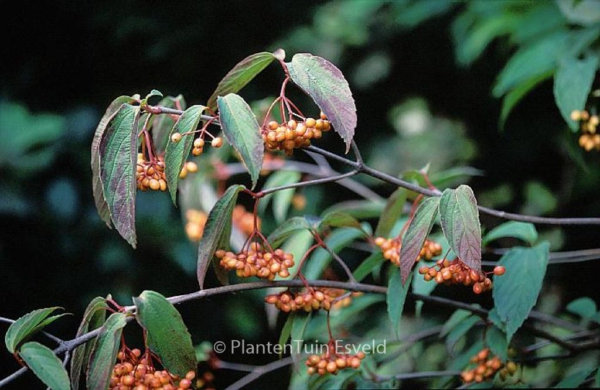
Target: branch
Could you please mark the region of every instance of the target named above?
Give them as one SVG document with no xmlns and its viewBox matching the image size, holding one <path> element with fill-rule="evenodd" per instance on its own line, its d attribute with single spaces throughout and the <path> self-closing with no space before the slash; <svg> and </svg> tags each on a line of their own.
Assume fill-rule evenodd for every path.
<svg viewBox="0 0 600 390">
<path fill-rule="evenodd" d="M 226 390 L 235 390 L 240 389 L 259 378 L 263 375 L 270 372 L 286 366 L 293 363 L 293 359 L 291 356 L 278 360 L 274 361 L 265 365 L 254 368 L 250 373 L 226 388 Z"/>
</svg>

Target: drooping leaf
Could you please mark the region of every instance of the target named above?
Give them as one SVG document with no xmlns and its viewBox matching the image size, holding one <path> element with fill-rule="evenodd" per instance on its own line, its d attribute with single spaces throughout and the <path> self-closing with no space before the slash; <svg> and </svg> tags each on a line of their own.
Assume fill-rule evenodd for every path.
<svg viewBox="0 0 600 390">
<path fill-rule="evenodd" d="M 580 60 L 574 57 L 570 57 L 562 58 L 559 62 L 557 71 L 554 80 L 554 95 L 556 103 L 564 119 L 570 127 L 572 131 L 578 131 L 579 127 L 578 123 L 570 118 L 572 110 L 580 110 L 584 109 L 589 94 L 598 68 L 598 56 L 589 56 Z"/>
<path fill-rule="evenodd" d="M 361 223 L 355 218 L 348 214 L 341 212 L 333 212 L 323 216 L 319 223 L 317 227 L 318 230 L 322 230 L 331 227 L 346 227 L 355 228 L 360 230 L 366 234 L 362 227 Z"/>
<path fill-rule="evenodd" d="M 54 353 L 51 349 L 37 342 L 26 342 L 19 351 L 20 356 L 27 365 L 40 380 L 51 389 L 56 390 L 69 390 L 70 387 L 68 374 L 61 361 Z"/>
<path fill-rule="evenodd" d="M 410 283 L 406 284 L 403 283 L 400 277 L 398 268 L 393 267 L 390 276 L 386 298 L 388 316 L 392 324 L 392 326 L 397 338 L 399 335 L 399 326 L 403 311 L 404 305 L 409 288 Z M 409 275 L 409 281 L 411 279 L 413 274 Z"/>
<path fill-rule="evenodd" d="M 445 189 L 442 195 L 439 206 L 440 218 L 442 229 L 454 253 L 468 266 L 476 271 L 481 272 L 481 229 L 476 199 L 471 188 L 466 185 L 462 185 L 455 189 Z"/>
<path fill-rule="evenodd" d="M 504 130 L 505 125 L 508 118 L 514 107 L 529 93 L 537 86 L 547 79 L 551 78 L 554 72 L 553 70 L 549 70 L 532 78 L 525 82 L 523 82 L 514 88 L 505 95 L 502 101 L 502 106 L 499 123 L 499 127 L 500 131 Z"/>
<path fill-rule="evenodd" d="M 294 347 L 302 347 L 304 336 L 311 318 L 312 318 L 312 313 L 310 313 L 302 318 L 298 318 L 292 323 L 290 336 Z M 298 348 L 299 352 L 302 348 Z"/>
<path fill-rule="evenodd" d="M 94 341 L 94 345 L 90 355 L 86 373 L 86 383 L 88 389 L 102 390 L 106 390 L 110 383 L 110 379 L 120 345 L 122 331 L 126 324 L 126 314 L 117 312 L 110 315 L 102 327 L 100 332 Z"/>
<path fill-rule="evenodd" d="M 581 317 L 581 318 L 594 321 L 598 321 L 597 308 L 596 302 L 589 297 L 582 297 L 572 301 L 567 305 L 566 310 Z"/>
<path fill-rule="evenodd" d="M 138 322 L 147 332 L 147 340 L 150 350 L 157 354 L 164 367 L 170 372 L 183 378 L 190 371 L 196 371 L 196 361 L 195 352 L 190 333 L 188 331 L 179 312 L 164 296 L 157 292 L 147 290 L 133 299 L 136 309 L 136 318 Z"/>
<path fill-rule="evenodd" d="M 492 325 L 486 329 L 485 334 L 486 343 L 489 347 L 492 353 L 500 358 L 504 362 L 506 362 L 508 358 L 508 345 L 505 333 L 497 327 Z"/>
<path fill-rule="evenodd" d="M 480 318 L 474 315 L 471 315 L 466 318 L 454 326 L 449 332 L 446 339 L 446 347 L 449 352 L 452 352 L 456 344 L 461 338 L 467 334 L 476 323 L 480 322 Z"/>
<path fill-rule="evenodd" d="M 139 116 L 139 107 L 123 103 L 108 124 L 99 143 L 100 167 L 100 178 L 102 183 L 104 196 L 109 209 L 112 221 L 120 235 L 135 248 L 136 244 L 135 213 L 136 181 L 135 177 L 137 160 L 137 123 Z"/>
<path fill-rule="evenodd" d="M 459 324 L 463 322 L 467 318 L 472 316 L 472 312 L 462 309 L 456 309 L 444 324 L 440 332 L 440 336 L 441 338 L 445 337 Z"/>
<path fill-rule="evenodd" d="M 229 142 L 240 155 L 242 161 L 251 176 L 252 184 L 252 189 L 256 185 L 262 165 L 264 154 L 264 146 L 262 137 L 260 133 L 260 127 L 255 116 L 246 102 L 238 95 L 231 93 L 223 97 L 219 96 L 217 100 L 220 124 L 226 137 Z"/>
<path fill-rule="evenodd" d="M 509 342 L 514 334 L 523 323 L 536 303 L 540 292 L 548 263 L 549 251 L 549 242 L 543 242 L 531 248 L 516 247 L 512 248 L 501 257 L 499 264 L 506 268 L 506 274 L 494 278 L 493 298 L 495 307 L 501 321 L 506 324 L 507 342 Z"/>
<path fill-rule="evenodd" d="M 170 134 L 177 133 L 182 134 L 196 130 L 205 107 L 201 105 L 194 105 L 184 111 L 175 124 L 170 132 L 165 154 L 165 172 L 167 183 L 173 204 L 176 205 L 177 187 L 180 173 L 188 157 L 193 145 L 194 135 L 190 134 L 183 135 L 180 141 L 176 143 L 172 142 L 170 138 Z"/>
<path fill-rule="evenodd" d="M 361 200 L 350 200 L 337 203 L 325 209 L 322 214 L 325 214 L 337 211 L 341 211 L 358 219 L 367 219 L 379 217 L 383 211 L 385 203 L 381 201 Z"/>
<path fill-rule="evenodd" d="M 408 192 L 405 188 L 399 188 L 390 195 L 387 201 L 384 209 L 381 213 L 377 226 L 374 233 L 375 237 L 382 237 L 387 238 L 395 224 L 402 215 L 407 200 Z"/>
<path fill-rule="evenodd" d="M 96 208 L 102 220 L 111 228 L 111 220 L 109 208 L 105 199 L 100 174 L 100 154 L 99 152 L 100 142 L 107 127 L 113 119 L 120 107 L 124 104 L 130 104 L 135 101 L 133 97 L 127 96 L 120 96 L 113 101 L 107 109 L 95 131 L 94 137 L 92 142 L 91 151 L 91 160 L 93 192 Z"/>
<path fill-rule="evenodd" d="M 553 388 L 559 388 L 572 389 L 579 388 L 582 384 L 590 375 L 595 368 L 596 367 L 588 367 L 569 375 L 563 379 L 557 384 Z"/>
<path fill-rule="evenodd" d="M 346 145 L 346 153 L 349 151 L 357 123 L 356 106 L 349 85 L 341 71 L 332 63 L 321 57 L 306 53 L 295 54 L 290 63 L 286 63 L 292 81 L 310 96 L 331 122 L 335 131 L 342 137 Z"/>
<path fill-rule="evenodd" d="M 282 328 L 279 338 L 278 343 L 281 347 L 281 353 L 279 354 L 281 359 L 283 354 L 283 350 L 289 339 L 291 334 L 293 324 L 296 318 L 296 313 L 292 312 L 288 317 Z"/>
<path fill-rule="evenodd" d="M 203 235 L 199 243 L 197 263 L 197 276 L 200 288 L 203 289 L 204 281 L 207 271 L 215 252 L 225 240 L 228 242 L 231 231 L 232 219 L 232 213 L 237 199 L 238 193 L 245 187 L 241 185 L 233 185 L 227 189 L 223 196 L 219 199 L 210 212 L 205 226 Z"/>
<path fill-rule="evenodd" d="M 11 324 L 5 335 L 5 344 L 9 353 L 15 353 L 21 344 L 22 344 L 51 322 L 64 315 L 48 317 L 54 312 L 59 309 L 63 309 L 60 307 L 49 307 L 51 308 L 38 309 L 24 315 Z"/>
<path fill-rule="evenodd" d="M 538 235 L 534 224 L 517 221 L 507 221 L 489 231 L 483 238 L 483 244 L 486 245 L 490 242 L 501 238 L 508 237 L 517 238 L 531 245 L 532 245 L 537 241 Z"/>
<path fill-rule="evenodd" d="M 288 211 L 294 194 L 294 189 L 286 189 L 264 196 L 259 205 L 259 211 L 264 212 L 271 199 L 273 199 L 273 210 L 276 221 L 280 224 L 285 220 Z M 301 179 L 301 175 L 298 171 L 286 170 L 280 170 L 276 171 L 268 177 L 262 189 L 265 190 L 287 185 L 298 183 Z"/>
<path fill-rule="evenodd" d="M 419 206 L 410 222 L 406 232 L 402 240 L 402 244 L 400 252 L 400 265 L 402 280 L 402 284 L 406 283 L 411 270 L 423 247 L 425 241 L 435 222 L 438 211 L 438 207 L 440 203 L 440 197 L 431 197 L 424 200 Z"/>
<path fill-rule="evenodd" d="M 277 248 L 288 238 L 295 233 L 302 230 L 310 230 L 311 226 L 307 220 L 303 217 L 292 217 L 281 224 L 269 235 L 267 240 L 273 248 Z"/>
<path fill-rule="evenodd" d="M 108 309 L 105 298 L 99 297 L 95 297 L 88 305 L 84 313 L 82 321 L 78 329 L 76 336 L 77 337 L 94 330 L 102 326 L 106 319 L 106 309 Z M 70 376 L 71 386 L 73 390 L 79 390 L 80 378 L 87 361 L 89 361 L 89 358 L 93 345 L 91 341 L 77 347 L 73 352 L 71 361 Z"/>
<path fill-rule="evenodd" d="M 164 114 L 160 115 L 156 115 L 152 120 L 151 131 L 154 149 L 157 154 L 160 154 L 165 151 L 169 138 L 170 133 L 176 122 L 171 115 Z M 175 97 L 169 96 L 162 99 L 158 104 L 159 107 L 163 107 L 173 109 L 186 110 L 186 103 L 184 98 L 181 94 Z"/>
<path fill-rule="evenodd" d="M 264 52 L 259 52 L 251 55 L 242 60 L 231 69 L 219 83 L 216 89 L 208 100 L 207 105 L 211 110 L 215 111 L 217 107 L 217 97 L 224 96 L 230 93 L 237 93 L 261 72 L 276 58 L 274 53 Z"/>
<path fill-rule="evenodd" d="M 370 256 L 363 260 L 357 268 L 353 271 L 353 275 L 355 279 L 359 282 L 363 280 L 367 276 L 371 273 L 376 266 L 382 264 L 384 260 L 382 252 L 377 250 L 370 255 Z"/>
</svg>

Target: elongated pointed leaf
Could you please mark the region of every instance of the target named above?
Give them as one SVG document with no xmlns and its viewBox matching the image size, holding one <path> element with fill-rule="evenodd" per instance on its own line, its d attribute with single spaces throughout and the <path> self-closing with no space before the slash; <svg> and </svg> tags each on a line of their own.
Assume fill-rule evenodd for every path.
<svg viewBox="0 0 600 390">
<path fill-rule="evenodd" d="M 197 276 L 200 288 L 203 289 L 204 280 L 210 263 L 214 256 L 215 250 L 224 248 L 219 248 L 219 244 L 226 240 L 228 242 L 231 231 L 232 217 L 232 212 L 236 202 L 238 194 L 245 186 L 235 185 L 228 188 L 224 195 L 217 201 L 210 212 L 205 225 L 203 235 L 199 243 L 197 265 Z"/>
<path fill-rule="evenodd" d="M 307 220 L 303 217 L 292 217 L 281 224 L 268 236 L 268 241 L 273 248 L 277 248 L 288 238 L 295 233 L 302 230 L 310 230 L 311 227 Z"/>
<path fill-rule="evenodd" d="M 439 207 L 441 225 L 444 233 L 454 253 L 468 266 L 476 271 L 481 272 L 481 229 L 476 199 L 471 188 L 465 185 L 461 185 L 456 190 L 450 189 L 446 189 L 442 194 Z"/>
<path fill-rule="evenodd" d="M 341 71 L 330 62 L 323 58 L 306 53 L 295 54 L 290 63 L 286 63 L 292 81 L 311 97 L 320 109 L 325 113 L 332 124 L 335 131 L 342 137 L 346 145 L 346 152 L 349 151 L 357 123 L 356 106 L 349 85 Z"/>
<path fill-rule="evenodd" d="M 160 154 L 165 151 L 171 131 L 176 122 L 170 115 L 163 114 L 161 115 L 156 115 L 152 120 L 151 130 L 154 149 L 157 154 Z M 184 98 L 181 94 L 175 97 L 168 96 L 161 100 L 158 104 L 159 107 L 164 107 L 173 109 L 186 110 L 186 103 Z"/>
<path fill-rule="evenodd" d="M 190 371 L 196 371 L 196 360 L 194 347 L 189 333 L 180 314 L 172 304 L 160 293 L 146 290 L 138 297 L 134 298 L 134 303 L 137 309 L 136 318 L 140 325 L 147 330 L 147 340 L 149 348 L 158 355 L 164 367 L 173 374 L 183 377 Z"/>
<path fill-rule="evenodd" d="M 530 223 L 526 223 L 518 221 L 508 221 L 496 227 L 487 233 L 483 238 L 483 242 L 486 244 L 492 241 L 505 237 L 517 238 L 531 245 L 534 244 L 538 237 L 537 231 L 534 225 Z"/>
<path fill-rule="evenodd" d="M 76 337 L 78 337 L 88 332 L 99 328 L 106 321 L 106 311 L 109 307 L 106 303 L 106 299 L 101 297 L 96 297 L 88 304 L 77 332 Z M 71 361 L 70 376 L 71 386 L 73 390 L 79 390 L 80 378 L 87 361 L 89 361 L 89 358 L 93 345 L 91 341 L 79 346 L 74 350 Z"/>
<path fill-rule="evenodd" d="M 449 352 L 452 352 L 457 342 L 464 336 L 468 333 L 475 324 L 481 321 L 481 319 L 474 315 L 470 315 L 451 329 L 448 334 L 446 340 L 446 347 Z"/>
<path fill-rule="evenodd" d="M 126 324 L 126 314 L 117 312 L 112 314 L 108 317 L 95 341 L 87 367 L 86 382 L 88 389 L 102 390 L 106 390 L 110 383 L 110 379 L 120 345 L 122 331 Z"/>
<path fill-rule="evenodd" d="M 366 233 L 363 229 L 361 223 L 357 219 L 350 215 L 339 211 L 337 211 L 326 214 L 323 218 L 319 223 L 317 229 L 322 230 L 329 227 L 348 227 L 355 228 L 360 230 L 366 234 Z"/>
<path fill-rule="evenodd" d="M 506 335 L 502 330 L 495 326 L 491 325 L 486 329 L 485 334 L 486 343 L 489 347 L 493 354 L 497 356 L 504 362 L 506 362 L 508 358 L 508 345 Z"/>
<path fill-rule="evenodd" d="M 502 256 L 499 263 L 506 268 L 506 274 L 494 278 L 493 298 L 495 308 L 500 319 L 506 326 L 507 343 L 523 323 L 536 303 L 541 289 L 549 258 L 549 242 L 543 242 L 532 248 L 514 247 Z"/>
<path fill-rule="evenodd" d="M 281 359 L 283 353 L 284 347 L 287 343 L 290 337 L 292 329 L 293 324 L 296 318 L 296 313 L 292 311 L 288 317 L 282 328 L 279 338 L 278 343 L 281 347 L 281 351 L 279 355 Z"/>
<path fill-rule="evenodd" d="M 119 109 L 124 104 L 130 104 L 134 102 L 134 98 L 127 96 L 121 96 L 117 98 L 110 104 L 96 129 L 92 143 L 91 150 L 91 162 L 92 174 L 93 194 L 97 210 L 101 218 L 110 229 L 111 227 L 111 221 L 109 207 L 105 199 L 100 174 L 100 157 L 99 148 L 102 137 L 107 127 Z"/>
<path fill-rule="evenodd" d="M 435 222 L 438 211 L 438 207 L 441 199 L 437 197 L 432 197 L 426 199 L 420 204 L 413 217 L 402 240 L 402 244 L 400 254 L 400 259 L 402 283 L 405 284 L 419 254 L 423 247 L 425 240 L 430 232 Z"/>
<path fill-rule="evenodd" d="M 179 177 L 181 171 L 189 155 L 192 148 L 194 138 L 193 134 L 182 135 L 182 139 L 176 143 L 172 142 L 169 136 L 165 154 L 165 173 L 169 190 L 173 204 L 176 204 L 176 200 Z M 169 134 L 178 133 L 182 134 L 196 130 L 201 119 L 201 116 L 206 106 L 198 105 L 194 105 L 184 111 L 175 124 Z"/>
<path fill-rule="evenodd" d="M 353 271 L 353 275 L 357 282 L 362 281 L 368 275 L 373 272 L 374 268 L 382 264 L 384 260 L 383 255 L 381 251 L 377 250 L 378 251 L 373 252 L 370 256 L 363 260 L 357 268 Z"/>
<path fill-rule="evenodd" d="M 33 372 L 45 385 L 54 390 L 70 390 L 70 384 L 68 374 L 61 361 L 54 353 L 51 349 L 37 342 L 27 342 L 22 347 L 18 354 Z"/>
<path fill-rule="evenodd" d="M 262 165 L 264 154 L 264 146 L 262 137 L 260 133 L 260 127 L 255 116 L 246 102 L 239 95 L 233 94 L 229 94 L 225 96 L 217 98 L 217 103 L 219 110 L 219 117 L 222 129 L 228 141 L 240 155 L 243 163 L 251 176 L 252 184 L 252 189 L 256 185 Z"/>
<path fill-rule="evenodd" d="M 388 285 L 387 296 L 387 308 L 388 316 L 392 324 L 393 329 L 397 337 L 399 336 L 399 326 L 403 311 L 404 305 L 409 288 L 409 284 L 403 283 L 400 277 L 398 268 L 394 267 L 391 273 Z M 408 276 L 411 278 L 412 274 Z"/>
<path fill-rule="evenodd" d="M 589 94 L 598 68 L 598 56 L 589 56 L 581 61 L 574 57 L 570 57 L 564 58 L 559 62 L 559 66 L 554 79 L 554 95 L 556 103 L 564 119 L 570 127 L 572 131 L 578 131 L 580 125 L 570 117 L 573 110 L 580 110 L 584 109 Z"/>
<path fill-rule="evenodd" d="M 273 200 L 273 211 L 275 218 L 278 223 L 282 223 L 286 218 L 294 193 L 295 189 L 286 189 L 264 196 L 259 204 L 259 211 L 264 212 L 272 198 Z M 270 175 L 263 186 L 263 190 L 269 189 L 297 183 L 301 180 L 301 175 L 298 171 L 284 170 L 279 170 Z"/>
<path fill-rule="evenodd" d="M 251 55 L 242 60 L 231 69 L 219 83 L 216 89 L 208 100 L 207 107 L 214 111 L 217 107 L 217 97 L 224 96 L 230 93 L 237 93 L 262 71 L 276 58 L 273 53 L 265 52 L 259 52 Z"/>
<path fill-rule="evenodd" d="M 48 320 L 50 315 L 61 307 L 51 307 L 42 309 L 35 310 L 21 317 L 11 324 L 5 335 L 5 344 L 9 353 L 15 353 L 21 344 L 29 339 L 38 332 L 45 326 L 49 324 Z M 55 316 L 49 318 L 53 320 L 59 318 Z"/>
<path fill-rule="evenodd" d="M 135 248 L 136 244 L 135 215 L 136 179 L 135 179 L 137 156 L 137 124 L 139 116 L 139 107 L 135 107 L 128 104 L 123 104 L 109 122 L 101 139 L 99 147 L 100 161 L 100 177 L 103 188 L 104 197 L 109 208 L 112 220 L 117 230 L 123 238 Z"/>
<path fill-rule="evenodd" d="M 388 237 L 397 221 L 399 220 L 403 213 L 404 207 L 407 200 L 408 192 L 405 188 L 399 188 L 391 194 L 387 201 L 384 209 L 381 213 L 375 232 L 375 237 Z"/>
</svg>

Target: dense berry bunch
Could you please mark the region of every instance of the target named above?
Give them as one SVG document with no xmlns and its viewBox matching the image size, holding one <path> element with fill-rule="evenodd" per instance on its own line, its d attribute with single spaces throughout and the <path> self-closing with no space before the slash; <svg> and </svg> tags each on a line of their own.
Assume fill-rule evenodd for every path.
<svg viewBox="0 0 600 390">
<path fill-rule="evenodd" d="M 318 355 L 310 355 L 306 361 L 306 365 L 308 366 L 307 372 L 310 374 L 315 374 L 324 375 L 328 373 L 336 375 L 341 370 L 349 368 L 352 369 L 357 369 L 360 367 L 362 359 L 365 357 L 365 353 L 361 351 L 355 355 L 345 354 L 332 354 L 328 352 Z"/>
<path fill-rule="evenodd" d="M 232 212 L 232 219 L 234 224 L 245 234 L 249 235 L 256 229 L 260 229 L 260 219 L 257 215 L 256 220 L 256 227 L 255 224 L 255 217 L 253 213 L 246 210 L 243 206 L 238 204 L 234 208 Z"/>
<path fill-rule="evenodd" d="M 517 367 L 515 363 L 511 361 L 507 362 L 505 366 L 499 357 L 495 356 L 490 356 L 490 348 L 484 348 L 470 359 L 470 364 L 475 364 L 475 368 L 466 369 L 461 373 L 461 377 L 464 383 L 470 383 L 475 382 L 479 383 L 484 381 L 490 379 L 498 372 L 504 377 L 508 374 L 513 375 L 516 371 Z"/>
<path fill-rule="evenodd" d="M 253 276 L 264 279 L 272 280 L 278 275 L 283 278 L 289 277 L 290 274 L 288 268 L 293 267 L 294 262 L 292 253 L 285 253 L 282 249 L 277 249 L 273 252 L 267 251 L 258 243 L 255 242 L 250 245 L 250 249 L 237 254 L 229 251 L 219 250 L 215 251 L 215 255 L 220 261 L 220 266 L 227 270 L 235 270 L 239 277 L 247 278 Z"/>
<path fill-rule="evenodd" d="M 587 151 L 589 151 L 593 149 L 600 150 L 600 134 L 596 134 L 597 127 L 600 123 L 600 118 L 596 115 L 592 115 L 586 110 L 579 111 L 578 109 L 571 112 L 571 119 L 579 122 L 579 126 L 581 133 L 579 140 L 579 145 Z"/>
<path fill-rule="evenodd" d="M 488 278 L 486 273 L 479 272 L 469 267 L 459 259 L 456 259 L 451 262 L 447 259 L 441 259 L 437 261 L 436 266 L 430 267 L 424 266 L 419 268 L 419 273 L 423 275 L 426 281 L 434 280 L 439 284 L 462 284 L 466 286 L 472 286 L 474 292 L 478 294 L 492 289 L 493 284 L 490 278 Z M 504 274 L 505 268 L 501 266 L 496 266 L 492 273 L 498 276 Z"/>
<path fill-rule="evenodd" d="M 281 293 L 269 295 L 265 297 L 265 302 L 275 305 L 278 309 L 284 312 L 291 312 L 301 310 L 308 312 L 323 309 L 327 311 L 335 304 L 344 301 L 346 305 L 350 303 L 351 298 L 348 296 L 339 301 L 334 303 L 335 299 L 341 296 L 345 293 L 343 289 L 325 288 L 311 288 L 298 292 L 285 291 Z"/>
<path fill-rule="evenodd" d="M 400 264 L 401 241 L 397 238 L 391 238 L 377 237 L 374 241 L 376 245 L 380 247 L 383 254 L 384 258 L 399 266 Z M 439 256 L 442 252 L 442 246 L 438 243 L 432 240 L 426 239 L 422 248 L 419 254 L 415 260 L 417 262 L 422 259 L 429 260 L 436 256 Z"/>
<path fill-rule="evenodd" d="M 164 169 L 165 171 L 165 164 L 164 159 L 161 155 L 153 161 L 147 161 L 143 153 L 138 153 L 136 173 L 137 188 L 143 191 L 149 190 L 154 190 L 167 191 L 167 184 Z"/>
<path fill-rule="evenodd" d="M 185 231 L 188 237 L 192 241 L 199 241 L 202 237 L 204 231 L 204 227 L 206 222 L 208 218 L 208 215 L 202 211 L 193 209 L 186 210 L 186 220 Z"/>
<path fill-rule="evenodd" d="M 286 123 L 279 123 L 275 121 L 270 121 L 262 131 L 263 140 L 268 151 L 273 151 L 277 150 L 284 151 L 286 155 L 291 156 L 294 149 L 310 146 L 312 139 L 321 139 L 322 133 L 330 130 L 331 126 L 325 115 L 321 113 L 321 118 L 316 120 L 313 118 L 307 118 L 303 121 L 290 120 Z"/>
<path fill-rule="evenodd" d="M 188 372 L 185 377 L 181 379 L 165 370 L 156 370 L 152 364 L 143 356 L 140 360 L 141 354 L 140 349 L 134 349 L 130 351 L 120 351 L 117 357 L 119 362 L 114 366 L 110 380 L 109 389 L 114 390 L 147 390 L 151 389 L 174 390 L 183 390 L 192 388 L 192 382 L 195 376 L 195 371 Z"/>
</svg>

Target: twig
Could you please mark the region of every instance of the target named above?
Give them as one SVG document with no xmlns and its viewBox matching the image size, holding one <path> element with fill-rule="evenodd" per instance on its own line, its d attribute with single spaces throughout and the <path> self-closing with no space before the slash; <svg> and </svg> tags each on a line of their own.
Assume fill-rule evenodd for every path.
<svg viewBox="0 0 600 390">
<path fill-rule="evenodd" d="M 256 367 L 253 371 L 239 380 L 235 382 L 226 388 L 226 390 L 235 390 L 240 389 L 259 378 L 263 375 L 270 372 L 278 369 L 284 367 L 293 363 L 293 359 L 291 356 L 267 364 L 265 365 Z"/>
</svg>

